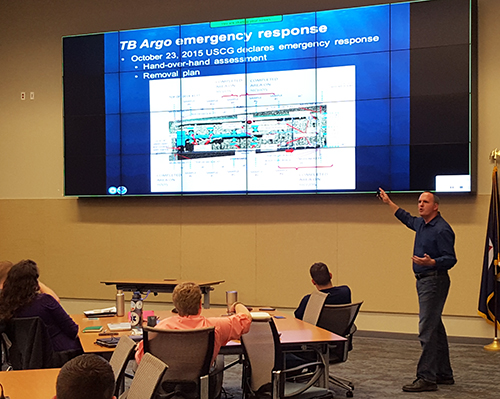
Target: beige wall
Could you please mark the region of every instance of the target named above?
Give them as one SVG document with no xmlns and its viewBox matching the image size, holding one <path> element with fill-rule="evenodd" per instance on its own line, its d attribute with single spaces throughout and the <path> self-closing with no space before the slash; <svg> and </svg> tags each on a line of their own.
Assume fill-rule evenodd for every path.
<svg viewBox="0 0 500 399">
<path fill-rule="evenodd" d="M 414 235 L 392 216 L 389 210 L 372 195 L 344 196 L 269 197 L 76 199 L 62 197 L 63 165 L 61 56 L 61 36 L 103 31 L 313 10 L 337 6 L 372 4 L 383 1 L 314 1 L 304 2 L 279 0 L 246 2 L 222 0 L 145 1 L 49 1 L 0 1 L 0 74 L 2 81 L 0 98 L 0 258 L 14 261 L 30 257 L 39 263 L 43 280 L 65 298 L 113 298 L 113 289 L 99 283 L 102 279 L 135 278 L 225 279 L 225 283 L 213 292 L 213 301 L 223 303 L 225 289 L 238 290 L 242 300 L 250 304 L 294 307 L 304 293 L 311 290 L 307 268 L 314 261 L 324 261 L 332 268 L 335 284 L 350 284 L 355 300 L 365 300 L 364 311 L 392 314 L 416 313 L 417 305 L 410 259 Z M 445 311 L 447 315 L 476 317 L 491 180 L 492 165 L 487 157 L 500 143 L 498 130 L 499 74 L 500 1 L 479 0 L 479 103 L 478 196 L 447 196 L 442 199 L 442 214 L 454 227 L 457 236 L 456 249 L 459 262 L 452 272 L 452 287 Z M 401 206 L 415 212 L 417 195 L 399 195 L 392 198 Z M 20 101 L 21 91 L 35 92 L 35 100 Z"/>
</svg>

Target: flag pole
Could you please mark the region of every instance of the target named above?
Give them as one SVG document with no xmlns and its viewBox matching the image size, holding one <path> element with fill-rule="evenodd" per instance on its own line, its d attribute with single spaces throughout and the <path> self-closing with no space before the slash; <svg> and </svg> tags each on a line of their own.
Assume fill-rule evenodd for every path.
<svg viewBox="0 0 500 399">
<path fill-rule="evenodd" d="M 498 309 L 498 281 L 500 274 L 498 271 L 498 266 L 500 262 L 500 231 L 497 234 L 497 245 L 498 253 L 493 255 L 495 256 L 494 263 L 494 312 L 493 319 L 495 330 L 495 334 L 493 342 L 483 347 L 488 351 L 500 351 L 500 340 L 498 337 L 498 323 L 497 319 Z M 494 207 L 496 208 L 498 203 L 498 192 L 497 169 L 497 160 L 500 156 L 500 151 L 496 149 L 492 151 L 490 156 L 494 161 L 495 165 L 493 179 L 496 185 L 496 189 L 494 192 L 495 197 L 493 201 Z M 500 226 L 499 219 L 499 209 L 494 209 L 494 215 L 496 215 L 496 227 Z"/>
<path fill-rule="evenodd" d="M 493 320 L 495 327 L 495 336 L 492 343 L 489 344 L 484 346 L 484 349 L 488 351 L 500 351 L 500 340 L 497 335 L 498 330 L 497 325 L 497 316 L 496 318 L 497 310 L 497 289 L 498 281 L 495 281 L 495 285 L 494 296 L 495 303 L 494 310 L 495 308 Z M 495 270 L 498 266 L 498 259 L 495 259 L 494 264 Z"/>
</svg>

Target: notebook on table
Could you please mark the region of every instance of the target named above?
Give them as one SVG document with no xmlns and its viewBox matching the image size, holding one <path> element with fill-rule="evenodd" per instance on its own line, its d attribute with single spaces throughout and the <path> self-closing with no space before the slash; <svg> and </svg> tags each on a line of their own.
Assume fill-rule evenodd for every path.
<svg viewBox="0 0 500 399">
<path fill-rule="evenodd" d="M 112 348 L 116 347 L 119 341 L 120 337 L 108 337 L 106 338 L 100 338 L 96 339 L 95 344 L 105 347 Z M 135 342 L 139 342 L 143 339 L 143 335 L 130 335 L 129 337 Z"/>
</svg>

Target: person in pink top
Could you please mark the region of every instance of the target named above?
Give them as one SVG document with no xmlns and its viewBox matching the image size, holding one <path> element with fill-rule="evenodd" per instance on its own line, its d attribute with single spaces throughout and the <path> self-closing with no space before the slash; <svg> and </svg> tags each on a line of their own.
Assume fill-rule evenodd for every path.
<svg viewBox="0 0 500 399">
<path fill-rule="evenodd" d="M 232 311 L 236 314 L 226 317 L 213 317 L 207 318 L 201 315 L 202 305 L 202 294 L 198 285 L 194 283 L 181 283 L 175 287 L 172 298 L 174 305 L 178 312 L 178 315 L 161 320 L 157 325 L 158 328 L 183 330 L 209 327 L 215 326 L 215 334 L 213 361 L 215 361 L 221 347 L 226 344 L 231 340 L 238 339 L 244 334 L 249 331 L 252 319 L 249 310 L 242 304 L 238 302 L 232 305 Z M 143 342 L 141 341 L 137 346 L 135 358 L 139 364 L 144 354 Z"/>
<path fill-rule="evenodd" d="M 231 312 L 236 314 L 226 317 L 213 317 L 207 318 L 201 315 L 202 305 L 202 294 L 200 288 L 197 284 L 188 282 L 177 285 L 174 290 L 172 298 L 174 305 L 178 312 L 178 315 L 161 320 L 156 327 L 164 329 L 174 329 L 179 330 L 215 327 L 214 334 L 214 348 L 211 371 L 209 380 L 210 398 L 220 398 L 224 363 L 223 357 L 216 361 L 220 348 L 231 340 L 238 339 L 244 334 L 248 332 L 250 328 L 252 320 L 249 310 L 242 304 L 238 302 L 234 303 L 231 307 Z M 143 340 L 137 344 L 135 359 L 139 364 L 144 354 Z"/>
</svg>

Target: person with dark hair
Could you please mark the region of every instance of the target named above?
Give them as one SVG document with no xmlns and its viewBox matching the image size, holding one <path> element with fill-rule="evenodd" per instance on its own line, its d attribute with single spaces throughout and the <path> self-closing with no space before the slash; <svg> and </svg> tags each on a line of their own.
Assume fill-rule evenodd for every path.
<svg viewBox="0 0 500 399">
<path fill-rule="evenodd" d="M 61 369 L 57 378 L 56 385 L 56 394 L 53 399 L 110 399 L 115 398 L 114 394 L 115 384 L 114 373 L 109 363 L 101 357 L 94 354 L 83 354 L 72 359 L 66 363 Z"/>
<path fill-rule="evenodd" d="M 332 275 L 329 270 L 326 264 L 321 262 L 316 262 L 310 268 L 310 273 L 312 280 L 312 284 L 320 291 L 328 294 L 325 300 L 325 304 L 333 305 L 340 304 L 347 304 L 351 303 L 351 291 L 349 287 L 345 285 L 339 286 L 333 286 L 331 279 L 332 279 Z M 308 295 L 304 296 L 294 314 L 296 318 L 302 320 L 311 294 Z"/>
<path fill-rule="evenodd" d="M 0 261 L 0 293 L 3 288 L 3 285 L 9 271 L 13 265 L 13 263 L 9 261 Z M 40 281 L 39 280 L 40 293 L 45 293 L 50 295 L 59 302 L 60 302 L 60 300 L 56 293 L 51 289 Z"/>
<path fill-rule="evenodd" d="M 442 319 L 442 313 L 450 286 L 450 280 L 448 272 L 457 262 L 454 247 L 455 235 L 450 225 L 444 220 L 439 211 L 439 197 L 433 193 L 427 192 L 422 193 L 418 200 L 418 209 L 420 217 L 415 217 L 398 206 L 392 201 L 384 190 L 379 188 L 379 198 L 390 207 L 397 219 L 409 228 L 416 232 L 412 260 L 413 271 L 416 278 L 416 285 L 419 302 L 419 338 L 422 350 L 414 382 L 403 386 L 403 391 L 411 392 L 434 391 L 438 389 L 438 384 L 450 385 L 454 383 L 453 373 L 450 362 L 449 349 L 446 332 Z"/>
<path fill-rule="evenodd" d="M 0 295 L 0 321 L 8 321 L 13 318 L 19 318 L 40 317 L 47 327 L 48 333 L 51 339 L 54 352 L 73 351 L 76 353 L 82 353 L 82 348 L 78 336 L 78 326 L 70 317 L 56 300 L 50 295 L 40 292 L 38 267 L 34 261 L 30 260 L 23 260 L 12 266 L 8 273 Z"/>
</svg>

